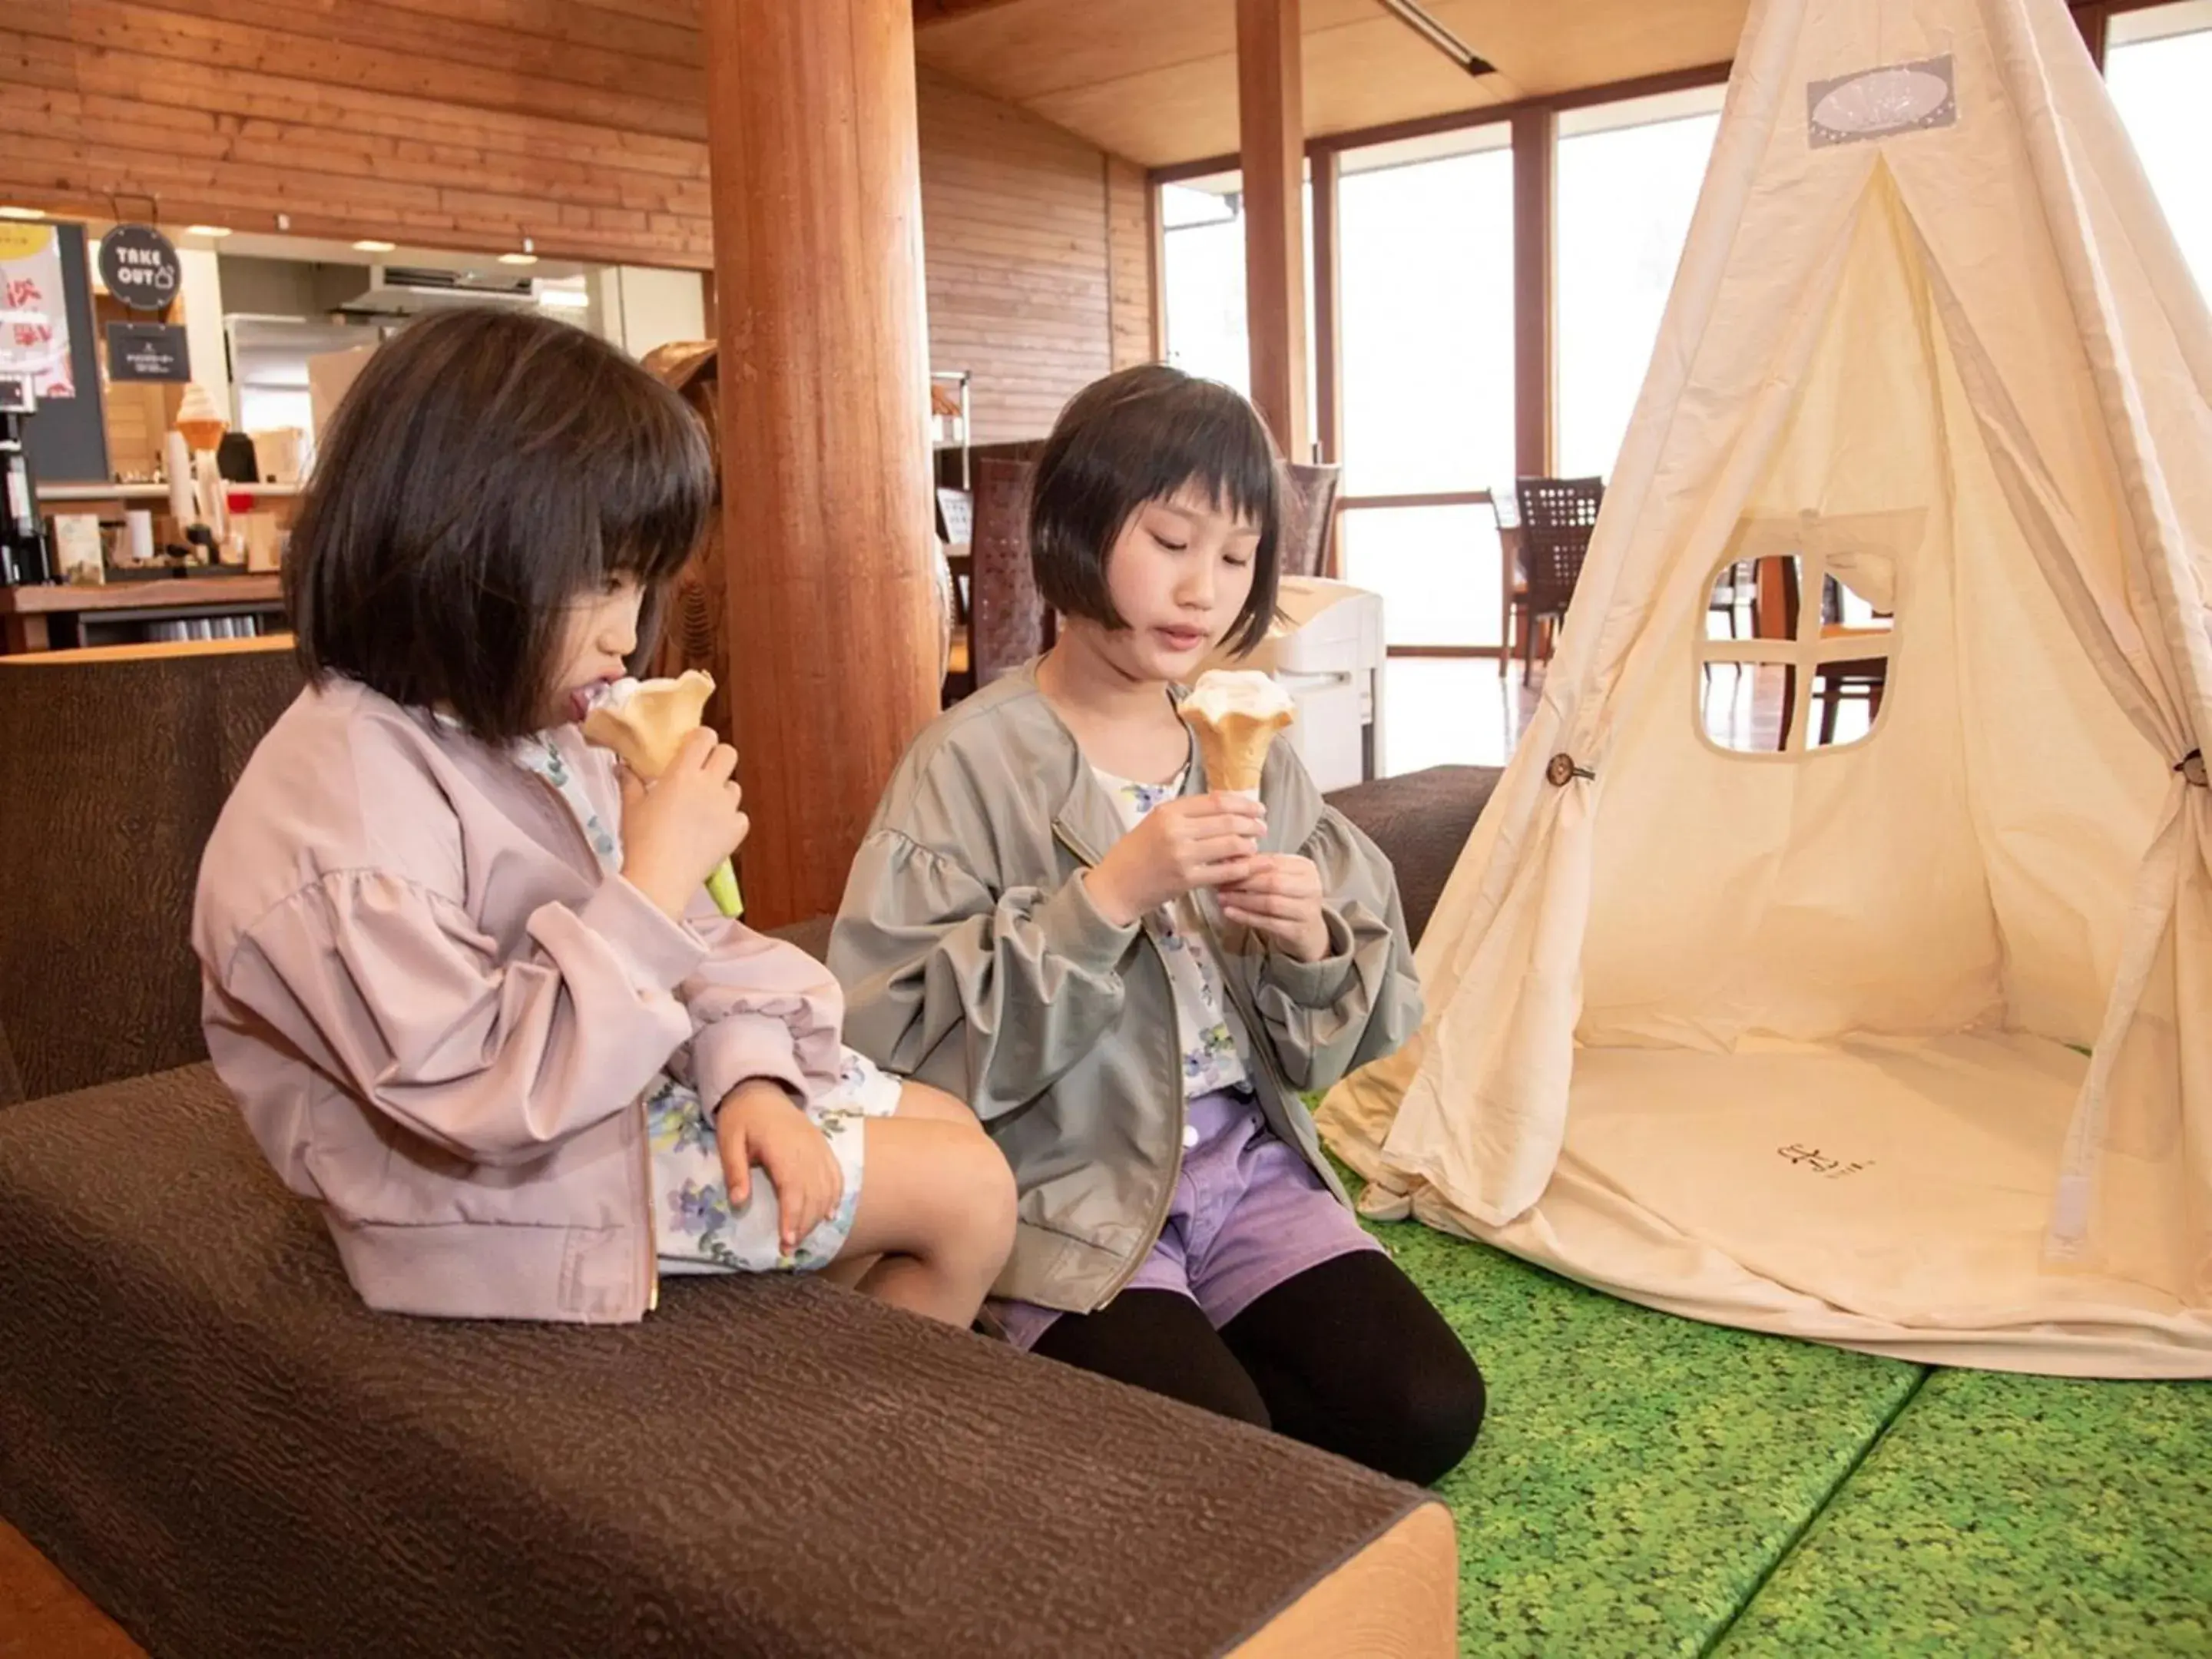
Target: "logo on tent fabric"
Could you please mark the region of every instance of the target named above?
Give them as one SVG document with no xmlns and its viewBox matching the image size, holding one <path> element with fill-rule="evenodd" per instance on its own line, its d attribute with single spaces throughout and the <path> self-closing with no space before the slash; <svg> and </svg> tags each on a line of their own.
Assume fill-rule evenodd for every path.
<svg viewBox="0 0 2212 1659">
<path fill-rule="evenodd" d="M 1778 1155 L 1793 1165 L 1831 1179 L 1840 1179 L 1874 1166 L 1875 1160 L 1868 1159 L 1846 1164 L 1840 1159 L 1825 1156 L 1818 1148 L 1808 1148 L 1796 1142 L 1778 1148 Z"/>
<path fill-rule="evenodd" d="M 1952 58 L 1947 55 L 1915 63 L 1883 67 L 1813 83 L 1808 88 L 1808 142 L 1814 149 L 1878 139 L 1896 134 L 1954 125 L 1957 117 Z"/>
</svg>

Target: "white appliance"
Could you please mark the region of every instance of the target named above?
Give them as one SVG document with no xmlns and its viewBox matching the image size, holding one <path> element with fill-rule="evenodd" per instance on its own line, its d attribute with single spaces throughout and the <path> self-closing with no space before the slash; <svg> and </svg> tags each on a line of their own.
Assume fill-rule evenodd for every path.
<svg viewBox="0 0 2212 1659">
<path fill-rule="evenodd" d="M 1269 673 L 1291 694 L 1297 718 L 1279 740 L 1290 742 L 1323 793 L 1383 775 L 1385 653 L 1381 595 L 1326 579 L 1286 576 L 1281 580 L 1277 620 L 1255 651 L 1242 659 L 1218 653 L 1206 667 L 1255 669 Z"/>
</svg>

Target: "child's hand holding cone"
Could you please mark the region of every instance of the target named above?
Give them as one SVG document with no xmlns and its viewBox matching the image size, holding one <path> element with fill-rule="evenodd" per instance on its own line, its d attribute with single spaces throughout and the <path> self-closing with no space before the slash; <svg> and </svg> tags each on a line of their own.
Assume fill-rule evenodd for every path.
<svg viewBox="0 0 2212 1659">
<path fill-rule="evenodd" d="M 583 728 L 586 740 L 613 750 L 624 763 L 624 876 L 672 916 L 681 917 L 693 891 L 703 882 L 723 915 L 734 917 L 743 911 L 729 855 L 742 843 L 750 824 L 738 806 L 743 794 L 734 780 L 736 752 L 700 724 L 701 714 L 714 687 L 711 677 L 694 670 L 677 679 L 627 683 L 588 712 Z"/>
</svg>

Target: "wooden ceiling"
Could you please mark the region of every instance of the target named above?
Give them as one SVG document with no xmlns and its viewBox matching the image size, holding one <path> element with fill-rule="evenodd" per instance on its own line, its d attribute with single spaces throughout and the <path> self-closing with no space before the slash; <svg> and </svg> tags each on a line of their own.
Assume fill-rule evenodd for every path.
<svg viewBox="0 0 2212 1659">
<path fill-rule="evenodd" d="M 1429 12 L 1499 71 L 1473 78 L 1376 0 L 1304 0 L 1304 94 L 1308 136 L 1321 136 L 1725 62 L 1735 53 L 1747 0 L 1425 0 Z M 1234 0 L 1010 0 L 963 8 L 958 0 L 919 0 L 917 48 L 921 61 L 976 88 L 1020 105 L 1109 150 L 1147 165 L 1167 165 L 1232 152 L 1238 147 Z"/>
</svg>

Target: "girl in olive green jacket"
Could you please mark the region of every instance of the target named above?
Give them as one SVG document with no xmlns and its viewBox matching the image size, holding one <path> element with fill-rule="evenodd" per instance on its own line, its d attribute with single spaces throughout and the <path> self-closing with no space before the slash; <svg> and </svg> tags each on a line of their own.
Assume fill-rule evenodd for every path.
<svg viewBox="0 0 2212 1659">
<path fill-rule="evenodd" d="M 949 712 L 918 738 L 896 773 L 852 874 L 829 958 L 848 994 L 845 1040 L 889 1069 L 969 1100 L 1012 1164 L 1021 1194 L 1018 1241 L 993 1305 L 1009 1338 L 1036 1352 L 1291 1434 L 1407 1479 L 1427 1482 L 1452 1468 L 1472 1444 L 1485 1404 L 1481 1376 L 1450 1329 L 1352 1216 L 1301 1098 L 1401 1045 L 1419 1024 L 1419 996 L 1391 870 L 1375 846 L 1322 801 L 1288 745 L 1274 745 L 1258 800 L 1211 791 L 1176 708 L 1180 687 L 1224 638 L 1249 649 L 1274 614 L 1279 513 L 1276 456 L 1259 417 L 1234 392 L 1156 364 L 1109 377 L 1069 404 L 1037 464 L 1030 517 L 1033 554 L 1044 599 L 1066 618 L 1053 651 Z"/>
</svg>

